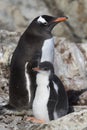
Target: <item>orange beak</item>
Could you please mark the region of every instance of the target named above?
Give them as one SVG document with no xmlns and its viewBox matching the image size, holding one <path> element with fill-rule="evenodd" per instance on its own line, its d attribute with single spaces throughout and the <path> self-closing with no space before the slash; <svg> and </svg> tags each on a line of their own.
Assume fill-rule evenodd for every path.
<svg viewBox="0 0 87 130">
<path fill-rule="evenodd" d="M 67 20 L 69 18 L 67 17 L 60 17 L 52 21 L 55 22 L 63 22 Z"/>
<path fill-rule="evenodd" d="M 37 71 L 37 72 L 41 70 L 37 67 L 33 68 L 32 69 L 32 70 Z"/>
</svg>

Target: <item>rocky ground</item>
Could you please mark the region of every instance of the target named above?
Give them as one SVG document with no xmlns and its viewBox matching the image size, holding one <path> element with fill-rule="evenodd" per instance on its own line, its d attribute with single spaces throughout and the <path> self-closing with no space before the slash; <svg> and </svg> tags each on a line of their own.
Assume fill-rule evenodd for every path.
<svg viewBox="0 0 87 130">
<path fill-rule="evenodd" d="M 70 105 L 73 105 L 74 109 L 75 112 L 72 113 L 66 116 L 61 118 L 56 121 L 49 122 L 48 124 L 43 124 L 43 125 L 32 123 L 26 120 L 29 115 L 32 115 L 32 113 L 30 110 L 27 116 L 26 112 L 25 114 L 22 114 L 18 113 L 12 114 L 0 115 L 0 130 L 46 130 L 86 130 L 87 128 L 87 82 L 86 70 L 87 70 L 87 45 L 86 43 L 81 44 L 77 44 L 70 42 L 64 38 L 55 38 L 55 65 L 54 63 L 56 75 L 60 77 L 64 84 L 70 100 Z M 6 103 L 7 101 L 8 103 L 8 97 L 9 77 L 9 70 L 11 57 L 14 50 L 17 45 L 18 40 L 20 36 L 20 34 L 15 32 L 11 32 L 6 30 L 1 30 L 0 33 L 0 103 L 1 105 Z"/>
</svg>

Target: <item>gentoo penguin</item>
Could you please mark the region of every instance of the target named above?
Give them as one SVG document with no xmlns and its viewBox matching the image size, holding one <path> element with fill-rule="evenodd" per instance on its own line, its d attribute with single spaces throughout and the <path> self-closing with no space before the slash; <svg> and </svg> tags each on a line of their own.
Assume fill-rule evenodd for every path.
<svg viewBox="0 0 87 130">
<path fill-rule="evenodd" d="M 47 122 L 51 120 L 54 120 L 67 114 L 68 112 L 69 107 L 68 104 L 68 100 L 66 92 L 62 83 L 60 79 L 54 74 L 54 70 L 53 66 L 50 62 L 46 62 L 46 61 L 41 63 L 40 62 L 39 67 L 33 68 L 33 70 L 38 72 L 36 76 L 36 82 L 37 86 L 34 99 L 33 101 L 32 110 L 33 108 L 33 113 L 36 119 L 38 119 L 37 121 Z M 34 120 L 34 118 L 30 117 L 29 120 Z"/>
<path fill-rule="evenodd" d="M 28 109 L 32 106 L 32 102 L 34 97 L 34 93 L 36 88 L 35 77 L 36 73 L 32 71 L 32 67 L 33 67 L 37 66 L 40 62 L 47 61 L 53 63 L 54 56 L 53 58 L 54 52 L 54 43 L 51 31 L 56 24 L 60 22 L 64 21 L 68 18 L 66 17 L 58 17 L 60 18 L 44 15 L 43 15 L 34 19 L 26 30 L 20 38 L 17 46 L 14 52 L 11 60 L 10 73 L 9 93 L 9 105 L 17 109 Z"/>
</svg>

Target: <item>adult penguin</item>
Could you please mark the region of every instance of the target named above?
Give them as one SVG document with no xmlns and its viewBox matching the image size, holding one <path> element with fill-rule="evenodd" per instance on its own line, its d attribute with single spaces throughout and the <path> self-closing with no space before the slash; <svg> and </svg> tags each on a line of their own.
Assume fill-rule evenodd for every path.
<svg viewBox="0 0 87 130">
<path fill-rule="evenodd" d="M 55 17 L 44 15 L 43 15 L 34 19 L 26 30 L 20 38 L 20 39 L 16 48 L 13 54 L 11 62 L 10 73 L 9 93 L 9 103 L 3 107 L 10 109 L 8 108 L 15 108 L 18 110 L 27 109 L 31 108 L 35 90 L 36 86 L 35 77 L 35 72 L 32 71 L 32 68 L 38 65 L 39 65 L 40 62 L 47 61 L 53 63 L 54 55 L 54 44 L 53 37 L 51 33 L 51 31 L 53 28 L 57 23 L 65 21 L 68 18 L 66 17 Z"/>
</svg>

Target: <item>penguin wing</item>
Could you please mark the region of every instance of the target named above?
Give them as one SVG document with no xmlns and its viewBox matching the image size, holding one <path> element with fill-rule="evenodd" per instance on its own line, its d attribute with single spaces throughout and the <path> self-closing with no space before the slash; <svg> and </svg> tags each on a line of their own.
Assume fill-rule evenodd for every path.
<svg viewBox="0 0 87 130">
<path fill-rule="evenodd" d="M 66 114 L 67 114 L 68 110 L 68 99 L 67 94 L 65 90 L 64 86 L 60 79 L 55 75 L 54 76 L 53 81 L 56 85 L 58 88 L 57 99 L 55 107 L 55 111 L 57 112 L 58 117 L 60 117 Z"/>
</svg>

